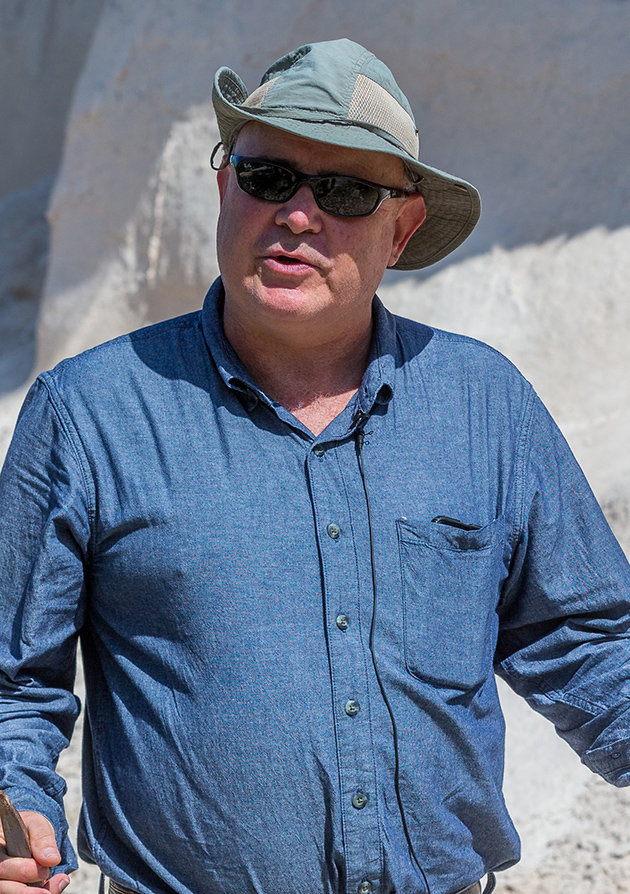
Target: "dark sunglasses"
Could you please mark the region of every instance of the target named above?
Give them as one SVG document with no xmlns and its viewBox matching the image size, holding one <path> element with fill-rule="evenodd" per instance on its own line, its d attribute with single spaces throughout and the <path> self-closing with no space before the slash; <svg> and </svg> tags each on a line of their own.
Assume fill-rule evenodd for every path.
<svg viewBox="0 0 630 894">
<path fill-rule="evenodd" d="M 302 183 L 309 183 L 317 206 L 326 213 L 341 217 L 364 217 L 373 214 L 386 198 L 399 198 L 410 194 L 402 189 L 385 187 L 365 180 L 349 176 L 333 174 L 327 175 L 308 175 L 286 166 L 262 159 L 230 155 L 229 161 L 235 171 L 238 185 L 247 194 L 258 199 L 274 203 L 283 203 L 293 197 Z"/>
</svg>

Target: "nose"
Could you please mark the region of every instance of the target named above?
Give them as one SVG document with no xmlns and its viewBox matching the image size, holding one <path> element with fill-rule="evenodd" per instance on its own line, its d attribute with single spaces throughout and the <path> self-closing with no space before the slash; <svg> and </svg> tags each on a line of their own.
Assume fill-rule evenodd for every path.
<svg viewBox="0 0 630 894">
<path fill-rule="evenodd" d="M 279 206 L 275 219 L 278 226 L 286 226 L 295 234 L 306 232 L 318 233 L 322 226 L 322 217 L 323 213 L 316 204 L 312 189 L 309 184 L 303 183 L 291 198 Z"/>
</svg>

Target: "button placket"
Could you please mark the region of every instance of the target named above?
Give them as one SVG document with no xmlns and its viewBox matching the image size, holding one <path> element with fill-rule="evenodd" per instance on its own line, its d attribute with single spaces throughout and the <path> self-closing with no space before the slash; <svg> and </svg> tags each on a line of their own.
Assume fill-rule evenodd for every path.
<svg viewBox="0 0 630 894">
<path fill-rule="evenodd" d="M 328 445 L 325 462 L 317 459 L 314 448 L 307 463 L 316 524 L 320 540 L 325 604 L 328 618 L 334 632 L 328 639 L 333 702 L 344 710 L 335 712 L 334 721 L 341 785 L 341 815 L 346 845 L 346 859 L 350 889 L 356 891 L 361 881 L 381 871 L 378 811 L 367 806 L 373 793 L 369 789 L 375 773 L 369 726 L 367 661 L 364 653 L 367 631 L 362 632 L 358 620 L 361 616 L 359 602 L 363 588 L 369 585 L 369 579 L 357 557 L 369 555 L 369 540 L 366 536 L 367 523 L 358 525 L 361 535 L 358 541 L 351 520 L 352 513 L 360 510 L 364 499 L 353 440 L 343 444 Z M 351 503 L 348 493 L 353 491 Z"/>
</svg>

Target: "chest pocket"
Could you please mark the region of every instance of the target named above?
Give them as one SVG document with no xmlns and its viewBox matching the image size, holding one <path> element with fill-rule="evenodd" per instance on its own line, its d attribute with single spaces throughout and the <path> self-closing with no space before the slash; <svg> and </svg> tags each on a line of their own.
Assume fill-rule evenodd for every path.
<svg viewBox="0 0 630 894">
<path fill-rule="evenodd" d="M 503 517 L 478 530 L 466 531 L 440 524 L 427 522 L 414 524 L 401 520 L 397 522 L 403 589 L 404 660 L 409 673 L 423 680 L 458 689 L 470 689 L 483 681 L 491 670 L 496 640 L 497 618 L 495 610 L 504 573 L 502 559 L 504 527 Z"/>
</svg>

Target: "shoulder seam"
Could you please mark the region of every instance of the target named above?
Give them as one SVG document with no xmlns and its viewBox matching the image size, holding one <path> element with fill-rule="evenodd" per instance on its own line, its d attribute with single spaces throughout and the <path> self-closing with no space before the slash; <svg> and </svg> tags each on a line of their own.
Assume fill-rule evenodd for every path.
<svg viewBox="0 0 630 894">
<path fill-rule="evenodd" d="M 432 337 L 431 341 L 438 341 L 450 343 L 454 345 L 469 346 L 477 348 L 486 353 L 495 357 L 505 365 L 513 370 L 522 378 L 527 381 L 514 362 L 499 350 L 491 345 L 472 336 L 441 329 L 427 324 L 394 314 L 398 331 L 401 322 L 400 330 L 405 331 L 405 324 L 411 323 L 413 327 L 420 327 L 432 333 Z"/>
<path fill-rule="evenodd" d="M 200 311 L 193 311 L 191 313 L 123 334 L 95 346 L 63 360 L 52 370 L 48 371 L 48 375 L 70 367 L 88 355 L 96 354 L 123 344 L 129 344 L 133 341 L 147 341 L 158 337 L 166 329 L 187 329 L 199 324 Z"/>
<path fill-rule="evenodd" d="M 487 343 L 471 336 L 455 333 L 431 327 L 435 337 L 439 340 L 466 345 L 471 345 L 479 348 L 503 361 L 510 367 L 518 371 L 518 369 L 510 359 L 498 349 Z"/>
<path fill-rule="evenodd" d="M 515 511 L 513 548 L 522 535 L 525 515 L 525 471 L 529 454 L 529 448 L 535 404 L 537 396 L 532 386 L 528 382 L 529 390 L 523 411 L 516 456 L 515 483 Z"/>
<path fill-rule="evenodd" d="M 90 523 L 91 535 L 93 535 L 96 512 L 95 488 L 86 451 L 77 429 L 60 394 L 53 376 L 50 372 L 40 374 L 39 379 L 46 390 L 52 407 L 67 438 L 78 465 L 88 500 L 88 514 Z"/>
</svg>

